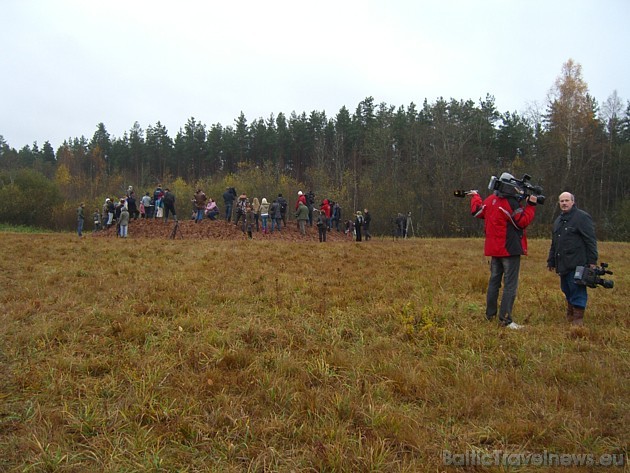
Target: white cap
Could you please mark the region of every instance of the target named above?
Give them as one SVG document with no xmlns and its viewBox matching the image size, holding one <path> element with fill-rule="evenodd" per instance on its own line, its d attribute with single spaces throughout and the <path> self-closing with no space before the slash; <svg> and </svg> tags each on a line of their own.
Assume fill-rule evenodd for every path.
<svg viewBox="0 0 630 473">
<path fill-rule="evenodd" d="M 300 196 L 303 195 L 302 191 L 298 191 L 298 195 Z"/>
</svg>

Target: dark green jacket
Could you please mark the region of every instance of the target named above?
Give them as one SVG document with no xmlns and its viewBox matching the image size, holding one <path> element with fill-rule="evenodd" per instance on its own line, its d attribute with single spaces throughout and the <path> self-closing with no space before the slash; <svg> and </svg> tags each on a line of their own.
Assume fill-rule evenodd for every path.
<svg viewBox="0 0 630 473">
<path fill-rule="evenodd" d="M 308 216 L 309 212 L 308 213 L 308 208 L 304 203 L 300 202 L 298 209 L 295 215 L 298 221 L 301 220 L 308 220 Z"/>
<path fill-rule="evenodd" d="M 597 243 L 592 219 L 589 214 L 579 209 L 574 205 L 570 212 L 560 214 L 555 221 L 553 227 L 552 241 L 547 262 L 548 267 L 554 268 L 558 274 L 564 275 L 574 270 L 578 266 L 597 264 L 598 256 Z"/>
</svg>

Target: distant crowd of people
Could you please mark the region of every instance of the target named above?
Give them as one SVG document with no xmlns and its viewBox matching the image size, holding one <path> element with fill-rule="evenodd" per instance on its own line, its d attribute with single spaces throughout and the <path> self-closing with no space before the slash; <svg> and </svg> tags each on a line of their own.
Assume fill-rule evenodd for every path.
<svg viewBox="0 0 630 473">
<path fill-rule="evenodd" d="M 176 221 L 175 196 L 169 189 L 158 185 L 152 195 L 148 192 L 138 200 L 132 186 L 128 187 L 126 195 L 118 199 L 106 198 L 101 209 L 96 209 L 93 214 L 94 232 L 116 226 L 118 236 L 126 238 L 128 234 L 128 227 L 130 219 L 163 219 L 166 223 L 170 217 Z M 371 239 L 370 227 L 371 216 L 368 210 L 354 212 L 351 219 L 342 220 L 342 209 L 338 202 L 327 199 L 323 199 L 318 207 L 315 203 L 315 195 L 312 190 L 305 194 L 299 190 L 295 204 L 294 213 L 298 228 L 302 235 L 306 235 L 306 228 L 314 225 L 318 228 L 319 241 L 325 243 L 327 232 L 332 230 L 343 231 L 349 238 L 359 241 Z M 254 231 L 260 231 L 264 234 L 281 231 L 282 226 L 286 227 L 289 203 L 281 192 L 270 203 L 266 197 L 249 199 L 246 193 L 237 194 L 235 187 L 227 187 L 222 196 L 224 207 L 224 217 L 226 222 L 232 222 L 252 239 Z M 191 219 L 198 223 L 206 219 L 214 221 L 220 217 L 220 209 L 215 199 L 208 197 L 201 189 L 197 189 L 191 199 Z M 82 236 L 84 216 L 84 203 L 77 209 L 78 225 L 78 235 Z"/>
<path fill-rule="evenodd" d="M 251 201 L 245 193 L 237 194 L 235 187 L 228 187 L 222 195 L 225 208 L 225 220 L 230 223 L 233 219 L 236 226 L 241 222 L 242 230 L 250 236 L 254 228 L 263 233 L 272 233 L 286 227 L 289 204 L 281 192 L 270 203 L 265 196 L 260 200 L 255 196 Z M 342 211 L 339 203 L 328 199 L 323 199 L 318 208 L 315 204 L 315 195 L 312 190 L 305 194 L 298 190 L 294 211 L 294 216 L 301 234 L 305 236 L 307 226 L 311 227 L 315 224 L 317 228 L 320 242 L 325 242 L 327 233 L 333 229 L 341 232 Z M 354 220 L 346 220 L 345 233 L 360 242 L 364 233 L 367 240 L 371 238 L 369 229 L 371 218 L 369 211 L 365 209 L 364 214 L 360 211 L 356 212 Z"/>
</svg>

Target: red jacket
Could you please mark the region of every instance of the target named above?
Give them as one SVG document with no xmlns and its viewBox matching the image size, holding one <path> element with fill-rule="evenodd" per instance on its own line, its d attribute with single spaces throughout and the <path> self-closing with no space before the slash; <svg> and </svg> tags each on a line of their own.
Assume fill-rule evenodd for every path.
<svg viewBox="0 0 630 473">
<path fill-rule="evenodd" d="M 522 208 L 514 197 L 506 198 L 492 194 L 483 201 L 479 195 L 475 193 L 471 200 L 471 212 L 474 217 L 485 219 L 485 239 L 484 252 L 485 256 L 502 257 L 527 254 L 527 241 L 525 229 L 533 220 L 535 215 L 535 206 L 527 204 Z"/>
<path fill-rule="evenodd" d="M 305 205 L 307 205 L 306 198 L 306 196 L 304 195 L 300 195 L 296 203 L 295 209 L 298 210 L 300 202 L 301 202 Z"/>
<path fill-rule="evenodd" d="M 325 199 L 322 204 L 320 208 L 320 211 L 322 211 L 328 219 L 329 218 L 331 217 L 331 208 L 328 199 Z"/>
</svg>

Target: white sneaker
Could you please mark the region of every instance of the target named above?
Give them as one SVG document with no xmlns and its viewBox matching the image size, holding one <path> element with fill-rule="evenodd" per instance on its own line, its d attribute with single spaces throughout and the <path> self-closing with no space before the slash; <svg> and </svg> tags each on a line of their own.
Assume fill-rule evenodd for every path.
<svg viewBox="0 0 630 473">
<path fill-rule="evenodd" d="M 509 323 L 511 324 L 506 325 L 506 329 L 507 328 L 515 330 L 518 330 L 524 328 L 524 326 L 522 325 L 516 324 L 515 322 Z"/>
</svg>

